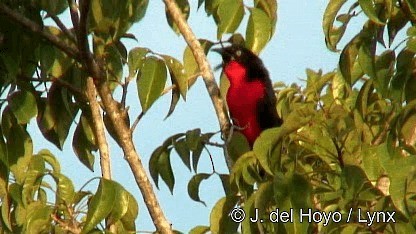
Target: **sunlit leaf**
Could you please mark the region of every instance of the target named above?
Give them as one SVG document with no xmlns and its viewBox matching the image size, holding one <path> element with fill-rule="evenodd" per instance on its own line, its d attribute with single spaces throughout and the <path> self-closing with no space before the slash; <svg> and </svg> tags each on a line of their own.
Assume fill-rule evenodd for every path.
<svg viewBox="0 0 416 234">
<path fill-rule="evenodd" d="M 193 228 L 189 231 L 189 234 L 205 234 L 209 232 L 210 231 L 210 227 L 206 226 L 197 226 Z"/>
<path fill-rule="evenodd" d="M 137 88 L 138 94 L 142 108 L 142 112 L 146 112 L 152 105 L 160 96 L 166 83 L 167 76 L 166 71 L 166 67 L 164 61 L 152 56 L 149 57 L 147 57 L 143 64 L 143 66 L 137 77 Z"/>
<path fill-rule="evenodd" d="M 87 233 L 91 230 L 100 222 L 109 215 L 113 208 L 113 206 L 116 201 L 116 194 L 117 194 L 115 182 L 110 181 L 105 179 L 101 179 L 95 195 L 91 199 L 89 203 L 89 207 L 88 212 L 86 218 L 85 224 L 81 233 Z"/>
<path fill-rule="evenodd" d="M 261 53 L 260 52 L 271 38 L 272 32 L 272 21 L 265 12 L 259 9 L 255 8 L 250 8 L 250 16 L 248 22 L 246 33 L 246 46 L 252 51 L 257 54 Z"/>
<path fill-rule="evenodd" d="M 272 21 L 272 36 L 274 33 L 277 20 L 277 1 L 275 0 L 255 0 L 254 3 L 255 7 L 260 9 L 264 11 Z"/>
<path fill-rule="evenodd" d="M 28 91 L 22 90 L 17 92 L 16 92 L 9 96 L 8 97 L 9 104 L 14 114 L 17 119 L 19 124 L 26 124 L 36 115 L 38 111 L 37 106 L 36 99 L 33 93 L 32 93 Z"/>
<path fill-rule="evenodd" d="M 237 231 L 237 228 L 239 224 L 233 221 L 232 220 L 229 216 L 229 214 L 237 203 L 237 198 L 235 197 L 223 197 L 215 204 L 211 211 L 210 218 L 210 227 L 211 233 L 233 233 Z"/>
<path fill-rule="evenodd" d="M 164 58 L 167 66 L 169 70 L 170 75 L 172 79 L 172 85 L 176 85 L 175 89 L 178 89 L 183 99 L 186 100 L 186 95 L 188 88 L 188 78 L 185 73 L 185 70 L 182 64 L 176 59 L 170 56 L 165 55 L 161 56 Z"/>
<path fill-rule="evenodd" d="M 134 77 L 138 69 L 139 70 L 142 68 L 143 62 L 145 59 L 146 54 L 149 53 L 149 49 L 141 47 L 135 47 L 129 51 L 128 57 L 129 77 Z"/>
<path fill-rule="evenodd" d="M 183 57 L 183 64 L 185 71 L 185 72 L 187 79 L 193 78 L 195 78 L 188 81 L 188 86 L 191 87 L 195 82 L 199 71 L 199 67 L 191 50 L 188 45 L 184 50 Z M 209 54 L 208 53 L 213 44 L 212 42 L 204 39 L 199 39 L 199 41 L 204 50 L 205 54 Z"/>
<path fill-rule="evenodd" d="M 223 1 L 219 4 L 217 14 L 218 14 L 219 22 L 217 33 L 217 39 L 221 39 L 223 34 L 226 33 L 232 33 L 237 29 L 241 22 L 243 18 L 244 14 L 244 6 L 242 1 L 241 0 L 237 0 L 235 1 Z"/>
<path fill-rule="evenodd" d="M 379 17 L 377 13 L 377 11 L 376 2 L 372 0 L 358 0 L 359 3 L 361 7 L 364 12 L 373 22 L 378 24 L 383 25 L 385 24 Z"/>
</svg>

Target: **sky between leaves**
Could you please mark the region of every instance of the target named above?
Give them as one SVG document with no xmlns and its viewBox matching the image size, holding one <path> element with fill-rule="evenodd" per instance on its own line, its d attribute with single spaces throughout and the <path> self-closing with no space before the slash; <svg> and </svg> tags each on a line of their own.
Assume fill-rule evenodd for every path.
<svg viewBox="0 0 416 234">
<path fill-rule="evenodd" d="M 337 66 L 338 54 L 332 53 L 326 49 L 321 24 L 327 1 L 321 0 L 312 1 L 308 0 L 281 0 L 279 3 L 277 29 L 271 41 L 262 52 L 260 56 L 269 71 L 273 82 L 283 81 L 286 85 L 294 82 L 303 84 L 306 68 L 321 69 L 325 72 L 331 71 Z M 201 128 L 203 132 L 215 132 L 219 130 L 218 122 L 208 94 L 202 81 L 198 80 L 188 93 L 186 102 L 180 101 L 175 111 L 170 118 L 164 120 L 170 106 L 170 94 L 164 96 L 155 103 L 142 119 L 134 133 L 134 142 L 146 166 L 153 150 L 162 143 L 165 139 L 173 134 L 196 128 Z M 187 184 L 193 175 L 174 153 L 171 158 L 175 177 L 175 188 L 172 196 L 164 182 L 159 183 L 160 190 L 156 191 L 163 210 L 175 229 L 186 233 L 193 227 L 199 225 L 209 225 L 209 214 L 216 201 L 224 195 L 220 180 L 217 176 L 212 176 L 209 180 L 203 181 L 200 187 L 200 199 L 206 202 L 206 207 L 190 199 L 187 192 Z M 186 45 L 182 37 L 178 37 L 168 26 L 165 16 L 165 9 L 162 1 L 151 0 L 144 18 L 130 30 L 139 41 L 125 40 L 125 44 L 129 50 L 136 46 L 147 47 L 158 53 L 170 55 L 180 60 Z M 94 174 L 90 171 L 77 160 L 73 153 L 69 139 L 65 144 L 63 153 L 44 140 L 39 131 L 36 123 L 32 122 L 29 129 L 34 135 L 35 152 L 45 148 L 50 149 L 58 158 L 61 163 L 63 173 L 72 178 L 77 190 L 93 176 L 100 176 L 99 163 L 96 159 Z M 142 231 L 154 231 L 154 227 L 133 177 L 120 149 L 110 137 L 113 178 L 120 183 L 135 196 L 139 203 L 139 216 L 137 222 L 137 230 Z M 197 37 L 216 41 L 216 27 L 212 18 L 208 18 L 202 8 L 197 12 L 197 1 L 190 0 L 191 12 L 188 21 Z M 130 108 L 131 120 L 141 112 L 135 84 L 129 86 L 127 104 Z M 227 172 L 221 149 L 209 148 L 217 171 L 223 174 Z M 199 163 L 198 172 L 212 173 L 212 169 L 208 154 L 204 152 Z M 208 56 L 212 68 L 221 63 L 220 56 L 213 53 Z M 69 14 L 65 11 L 60 17 L 70 25 Z M 96 190 L 98 182 L 94 180 L 87 188 L 92 191 Z M 241 24 L 245 27 L 247 19 Z M 219 70 L 215 77 L 219 79 Z M 352 25 L 353 31 L 358 27 Z M 215 140 L 220 141 L 218 136 Z"/>
</svg>

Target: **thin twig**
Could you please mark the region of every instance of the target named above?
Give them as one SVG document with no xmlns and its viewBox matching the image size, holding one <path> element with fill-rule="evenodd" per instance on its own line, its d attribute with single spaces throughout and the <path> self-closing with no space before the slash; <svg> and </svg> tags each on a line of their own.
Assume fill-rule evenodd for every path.
<svg viewBox="0 0 416 234">
<path fill-rule="evenodd" d="M 54 77 L 53 77 L 50 79 L 37 78 L 20 75 L 19 78 L 21 78 L 27 81 L 38 82 L 43 83 L 50 82 L 54 82 L 58 83 L 70 91 L 72 94 L 80 96 L 81 98 L 85 98 L 85 95 L 81 90 L 74 86 L 70 83 L 62 79 L 61 79 Z"/>
<path fill-rule="evenodd" d="M 167 10 L 172 17 L 173 21 L 178 27 L 180 31 L 186 42 L 190 48 L 194 56 L 200 70 L 208 92 L 212 101 L 219 123 L 223 135 L 227 136 L 230 128 L 230 121 L 227 114 L 225 110 L 225 105 L 223 100 L 220 95 L 220 91 L 218 86 L 215 80 L 212 70 L 204 52 L 203 48 L 188 24 L 187 23 L 180 9 L 177 5 L 175 0 L 164 0 Z M 233 162 L 230 157 L 226 157 L 227 167 L 231 170 Z"/>
<path fill-rule="evenodd" d="M 204 143 L 207 145 L 216 146 L 214 147 L 224 148 L 225 144 L 215 142 L 205 141 Z"/>
</svg>

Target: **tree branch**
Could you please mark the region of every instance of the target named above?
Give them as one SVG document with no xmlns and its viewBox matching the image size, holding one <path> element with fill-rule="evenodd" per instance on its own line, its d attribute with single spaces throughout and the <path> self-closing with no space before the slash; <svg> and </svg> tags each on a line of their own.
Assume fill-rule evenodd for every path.
<svg viewBox="0 0 416 234">
<path fill-rule="evenodd" d="M 66 34 L 69 39 L 75 43 L 76 43 L 76 40 L 74 36 L 70 30 L 68 30 L 68 29 L 59 18 L 55 15 L 50 15 L 50 16 L 59 28 Z"/>
<path fill-rule="evenodd" d="M 107 82 L 105 81 L 105 77 L 103 69 L 97 63 L 94 59 L 89 49 L 87 30 L 87 18 L 90 5 L 90 1 L 86 0 L 80 0 L 80 18 L 78 28 L 76 28 L 77 33 L 78 47 L 81 53 L 81 58 L 85 63 L 90 74 L 93 78 L 96 85 L 105 110 L 113 125 L 121 147 L 132 171 L 139 188 L 141 192 L 146 205 L 158 232 L 163 233 L 172 233 L 171 226 L 169 222 L 166 219 L 155 194 L 152 186 L 149 180 L 144 167 L 136 150 L 133 144 L 131 131 L 124 121 L 120 121 L 123 117 L 121 111 L 118 107 L 116 102 L 113 98 Z"/>
<path fill-rule="evenodd" d="M 70 45 L 65 43 L 62 41 L 57 37 L 47 32 L 43 31 L 43 28 L 37 24 L 30 20 L 24 16 L 11 9 L 4 4 L 0 2 L 0 13 L 5 15 L 12 19 L 13 21 L 26 28 L 30 30 L 31 32 L 36 33 L 40 35 L 65 53 L 70 57 L 78 60 L 79 58 L 79 53 L 78 49 Z"/>
<path fill-rule="evenodd" d="M 163 213 L 140 158 L 134 147 L 132 140 L 131 133 L 129 128 L 124 121 L 120 121 L 122 114 L 112 96 L 105 78 L 103 70 L 94 59 L 91 52 L 89 50 L 87 30 L 87 19 L 90 1 L 86 0 L 80 2 L 80 8 L 81 16 L 79 20 L 78 16 L 77 7 L 73 0 L 68 0 L 70 8 L 71 16 L 74 28 L 77 33 L 78 48 L 68 45 L 55 36 L 43 31 L 41 27 L 8 7 L 0 2 L 0 13 L 7 16 L 19 24 L 27 28 L 32 32 L 40 35 L 71 57 L 78 61 L 86 65 L 87 70 L 97 85 L 99 94 L 101 98 L 106 112 L 109 116 L 112 123 L 115 128 L 117 136 L 120 140 L 121 146 L 134 176 L 153 221 L 158 232 L 163 233 L 173 233 L 170 224 L 165 217 Z"/>
<path fill-rule="evenodd" d="M 210 65 L 207 60 L 206 56 L 202 47 L 200 43 L 192 31 L 190 27 L 187 23 L 181 11 L 174 0 L 164 0 L 167 9 L 173 20 L 178 27 L 186 42 L 190 48 L 194 56 L 202 75 L 204 82 L 213 104 L 220 126 L 223 135 L 227 136 L 230 129 L 230 121 L 226 112 L 224 102 L 220 95 L 220 91 L 218 86 L 216 82 Z M 230 157 L 226 157 L 227 167 L 231 170 L 233 163 Z"/>
<path fill-rule="evenodd" d="M 107 114 L 108 114 L 116 132 L 121 147 L 132 171 L 139 188 L 143 196 L 144 201 L 149 211 L 151 217 L 157 229 L 157 231 L 163 234 L 168 233 L 172 233 L 171 226 L 165 217 L 163 212 L 157 199 L 152 186 L 147 175 L 140 156 L 137 152 L 133 144 L 131 131 L 125 123 L 125 121 L 120 121 L 122 118 L 122 114 L 111 94 L 107 82 L 103 82 L 98 85 L 98 90 Z"/>
<path fill-rule="evenodd" d="M 86 95 L 88 99 L 91 110 L 92 115 L 92 119 L 94 127 L 94 131 L 97 138 L 97 141 L 100 154 L 100 163 L 101 167 L 102 177 L 106 179 L 111 180 L 111 167 L 109 149 L 105 134 L 104 126 L 102 117 L 100 113 L 100 107 L 96 99 L 96 91 L 95 86 L 93 80 L 89 77 L 87 80 L 87 86 Z"/>
</svg>

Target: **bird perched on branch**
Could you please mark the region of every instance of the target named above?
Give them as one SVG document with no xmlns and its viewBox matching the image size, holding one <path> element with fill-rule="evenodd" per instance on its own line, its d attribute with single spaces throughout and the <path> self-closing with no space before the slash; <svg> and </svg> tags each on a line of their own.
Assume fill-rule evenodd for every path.
<svg viewBox="0 0 416 234">
<path fill-rule="evenodd" d="M 223 71 L 230 82 L 230 86 L 227 93 L 226 99 L 233 125 L 246 137 L 251 147 L 253 147 L 254 142 L 264 129 L 280 126 L 283 120 L 278 116 L 276 108 L 276 99 L 270 78 L 268 72 L 260 58 L 251 51 L 240 45 L 232 45 L 227 47 L 212 49 L 221 54 L 223 62 Z"/>
</svg>

